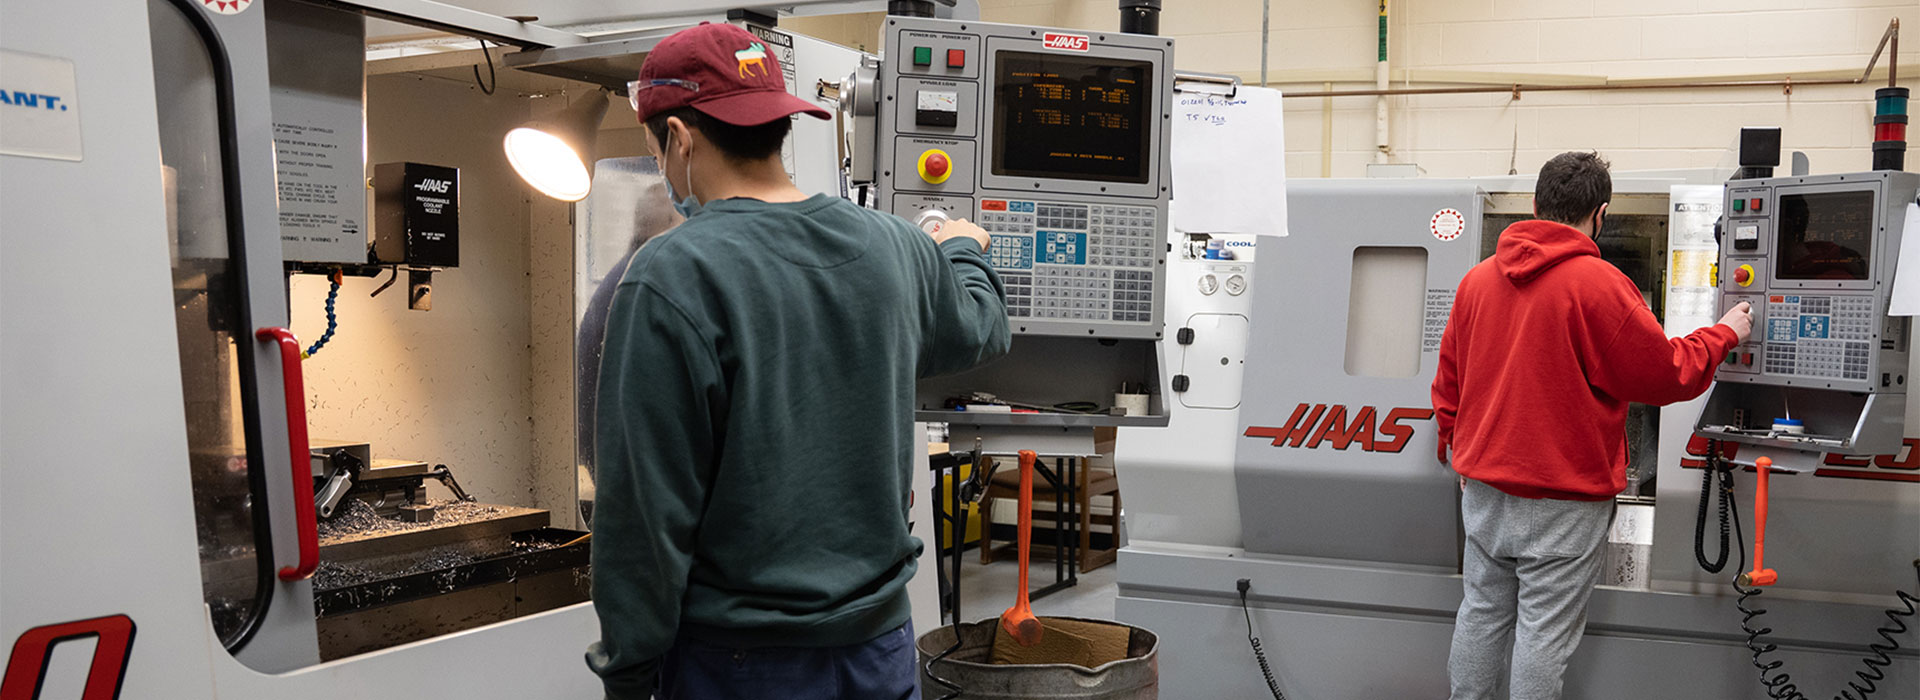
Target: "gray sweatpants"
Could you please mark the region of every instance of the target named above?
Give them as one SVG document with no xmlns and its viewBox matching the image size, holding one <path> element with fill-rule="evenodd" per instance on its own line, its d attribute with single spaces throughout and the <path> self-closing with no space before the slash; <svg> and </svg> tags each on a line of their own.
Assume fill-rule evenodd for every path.
<svg viewBox="0 0 1920 700">
<path fill-rule="evenodd" d="M 1562 696 L 1562 675 L 1583 634 L 1589 597 L 1601 574 L 1605 541 L 1615 507 L 1611 499 L 1593 502 L 1519 498 L 1468 478 L 1461 498 L 1466 537 L 1463 571 L 1464 597 L 1457 615 L 1449 662 L 1453 700 L 1493 700 L 1505 679 L 1512 700 L 1556 700 Z"/>
</svg>

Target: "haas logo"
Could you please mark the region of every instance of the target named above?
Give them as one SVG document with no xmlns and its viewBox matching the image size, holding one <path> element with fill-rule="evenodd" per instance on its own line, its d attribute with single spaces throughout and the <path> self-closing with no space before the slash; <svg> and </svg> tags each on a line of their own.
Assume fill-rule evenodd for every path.
<svg viewBox="0 0 1920 700">
<path fill-rule="evenodd" d="M 1337 450 L 1345 450 L 1354 445 L 1367 452 L 1400 453 L 1415 434 L 1413 426 L 1405 425 L 1401 421 L 1431 420 L 1434 412 L 1429 408 L 1393 408 L 1380 418 L 1376 407 L 1364 406 L 1355 411 L 1343 405 L 1311 404 L 1301 403 L 1282 427 L 1249 426 L 1244 433 L 1245 437 L 1271 439 L 1274 447 L 1317 448 L 1324 443 Z"/>
<path fill-rule="evenodd" d="M 1087 52 L 1090 47 L 1090 40 L 1088 36 L 1048 32 L 1043 35 L 1043 44 L 1044 48 L 1055 50 L 1079 52 Z"/>
<path fill-rule="evenodd" d="M 442 194 L 448 193 L 452 183 L 448 180 L 426 178 L 422 180 L 415 185 L 417 190 L 425 192 L 432 192 Z"/>
</svg>

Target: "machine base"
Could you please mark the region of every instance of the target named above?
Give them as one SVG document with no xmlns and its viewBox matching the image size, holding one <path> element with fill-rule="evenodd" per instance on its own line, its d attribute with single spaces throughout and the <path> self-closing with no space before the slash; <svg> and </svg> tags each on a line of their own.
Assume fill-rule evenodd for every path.
<svg viewBox="0 0 1920 700">
<path fill-rule="evenodd" d="M 1235 583 L 1250 578 L 1252 624 L 1284 692 L 1293 697 L 1328 700 L 1448 696 L 1447 660 L 1462 583 L 1454 572 L 1384 567 L 1372 563 L 1278 558 L 1232 549 L 1137 543 L 1120 551 L 1117 620 L 1159 633 L 1161 686 L 1169 697 L 1264 697 L 1268 694 L 1253 655 Z M 1566 697 L 1717 698 L 1763 697 L 1730 588 L 1704 595 L 1601 587 L 1593 594 L 1586 636 L 1566 671 Z M 1764 599 L 1764 626 L 1775 628 L 1767 640 L 1782 647 L 1768 658 L 1783 660 L 1796 685 L 1811 696 L 1824 697 L 1846 687 L 1877 628 L 1887 622 L 1880 610 L 1893 604 L 1891 592 L 1882 606 L 1780 598 Z M 1920 697 L 1920 656 L 1913 631 L 1908 631 L 1876 697 Z"/>
</svg>

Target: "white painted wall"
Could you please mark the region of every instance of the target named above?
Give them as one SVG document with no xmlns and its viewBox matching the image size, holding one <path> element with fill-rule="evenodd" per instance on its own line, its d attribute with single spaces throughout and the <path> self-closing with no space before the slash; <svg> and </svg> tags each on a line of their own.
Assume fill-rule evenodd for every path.
<svg viewBox="0 0 1920 700">
<path fill-rule="evenodd" d="M 1905 0 L 1397 0 L 1391 5 L 1390 50 L 1396 85 L 1430 86 L 1475 74 L 1495 84 L 1719 76 L 1851 77 L 1859 75 L 1889 19 L 1899 17 L 1907 30 L 1901 53 L 1903 85 L 1920 86 L 1920 2 Z M 1872 86 L 1797 87 L 1790 96 L 1777 89 L 1528 93 L 1516 102 L 1506 94 L 1397 97 L 1390 100 L 1393 162 L 1417 162 L 1429 176 L 1470 176 L 1533 172 L 1550 156 L 1569 149 L 1599 149 L 1618 170 L 1729 166 L 1739 126 L 1783 126 L 1785 148 L 1809 152 L 1816 173 L 1867 169 L 1870 159 Z M 1272 0 L 1269 71 L 1274 85 L 1291 92 L 1372 87 L 1378 15 L 1377 0 Z M 1178 40 L 1176 64 L 1184 70 L 1231 73 L 1256 82 L 1260 68 L 1261 0 L 1167 0 L 1161 32 Z M 1111 31 L 1119 26 L 1114 0 L 980 0 L 982 20 Z M 1374 97 L 1332 100 L 1331 176 L 1360 177 L 1373 152 Z M 1291 99 L 1286 102 L 1287 173 L 1307 178 L 1323 172 L 1323 103 L 1317 99 Z M 843 43 L 874 43 L 869 23 L 851 19 L 820 25 L 788 24 Z"/>
</svg>

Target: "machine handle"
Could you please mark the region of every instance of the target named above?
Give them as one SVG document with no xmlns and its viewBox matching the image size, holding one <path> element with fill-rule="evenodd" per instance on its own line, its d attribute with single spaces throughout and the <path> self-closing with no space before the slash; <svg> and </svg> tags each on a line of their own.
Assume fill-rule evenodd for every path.
<svg viewBox="0 0 1920 700">
<path fill-rule="evenodd" d="M 1755 462 L 1757 477 L 1754 509 L 1755 525 L 1755 533 L 1754 566 L 1752 571 L 1742 574 L 1741 578 L 1746 585 L 1755 586 L 1767 586 L 1777 582 L 1777 572 L 1765 568 L 1763 564 L 1769 494 L 1769 477 L 1773 461 L 1769 457 L 1761 456 Z"/>
<path fill-rule="evenodd" d="M 268 327 L 256 330 L 256 340 L 278 343 L 280 349 L 288 436 L 290 444 L 295 513 L 298 542 L 298 563 L 294 566 L 283 567 L 278 570 L 278 578 L 286 583 L 310 578 L 318 564 L 318 539 L 313 492 L 311 459 L 305 411 L 304 385 L 301 363 L 301 349 L 297 339 L 289 329 Z"/>
</svg>

